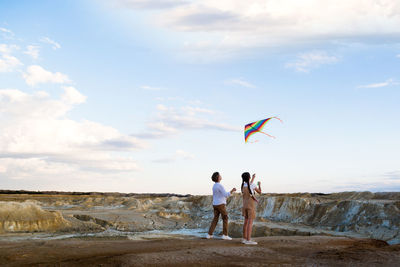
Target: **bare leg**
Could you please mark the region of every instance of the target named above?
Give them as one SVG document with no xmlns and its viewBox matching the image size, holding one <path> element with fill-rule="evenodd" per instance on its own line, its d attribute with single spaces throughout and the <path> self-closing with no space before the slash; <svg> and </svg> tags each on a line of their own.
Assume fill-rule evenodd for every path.
<svg viewBox="0 0 400 267">
<path fill-rule="evenodd" d="M 252 232 L 253 220 L 252 218 L 248 218 L 247 231 L 247 236 L 246 236 L 248 241 L 250 241 Z"/>
<path fill-rule="evenodd" d="M 247 232 L 248 218 L 246 218 L 244 219 L 243 232 L 243 239 L 246 239 L 247 241 Z"/>
</svg>

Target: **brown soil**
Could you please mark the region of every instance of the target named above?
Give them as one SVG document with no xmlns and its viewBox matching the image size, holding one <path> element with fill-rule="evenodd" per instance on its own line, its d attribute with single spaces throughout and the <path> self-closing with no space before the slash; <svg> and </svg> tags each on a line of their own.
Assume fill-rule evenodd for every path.
<svg viewBox="0 0 400 267">
<path fill-rule="evenodd" d="M 0 241 L 0 266 L 6 266 L 134 266 L 144 266 L 148 265 L 167 266 L 263 266 L 360 266 L 400 266 L 400 245 L 389 246 L 385 242 L 367 239 L 354 239 L 342 237 L 314 236 L 309 237 L 295 236 L 288 237 L 275 236 L 269 237 L 254 238 L 259 244 L 255 246 L 242 245 L 239 238 L 231 241 L 198 239 L 166 239 L 143 241 L 100 239 L 79 239 L 36 241 L 20 241 L 16 242 Z"/>
</svg>

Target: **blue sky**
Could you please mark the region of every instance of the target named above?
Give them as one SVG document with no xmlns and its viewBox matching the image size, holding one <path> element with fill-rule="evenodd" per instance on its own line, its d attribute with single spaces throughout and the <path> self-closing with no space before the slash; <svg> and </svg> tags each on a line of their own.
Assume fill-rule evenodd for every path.
<svg viewBox="0 0 400 267">
<path fill-rule="evenodd" d="M 321 1 L 258 0 L 248 1 L 123 0 L 103 1 L 1 1 L 0 10 L 0 187 L 6 189 L 188 193 L 193 194 L 210 194 L 212 171 L 221 171 L 225 187 L 239 187 L 242 171 L 255 172 L 267 192 L 330 192 L 354 190 L 395 191 L 400 190 L 400 122 L 400 4 L 395 1 L 353 0 L 340 3 L 331 0 Z M 272 121 L 264 130 L 278 138 L 272 139 L 260 134 L 253 137 L 256 143 L 244 144 L 242 127 L 250 122 L 273 116 L 279 116 L 284 122 Z"/>
</svg>

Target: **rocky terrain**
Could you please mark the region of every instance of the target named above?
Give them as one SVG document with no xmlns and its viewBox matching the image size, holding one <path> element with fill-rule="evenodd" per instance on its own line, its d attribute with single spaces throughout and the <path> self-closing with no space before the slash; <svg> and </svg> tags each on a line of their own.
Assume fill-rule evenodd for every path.
<svg viewBox="0 0 400 267">
<path fill-rule="evenodd" d="M 154 194 L 141 195 L 135 194 L 103 193 L 26 192 L 25 192 L 1 191 L 0 196 L 0 240 L 6 240 L 47 235 L 52 237 L 63 236 L 92 236 L 110 233 L 126 236 L 133 239 L 146 233 L 181 231 L 188 233 L 204 234 L 212 218 L 212 196 L 189 196 Z M 378 239 L 391 244 L 400 244 L 400 193 L 343 192 L 332 194 L 264 194 L 258 197 L 257 216 L 253 235 L 257 237 L 270 236 L 309 236 L 314 235 L 341 236 Z M 242 218 L 241 213 L 242 200 L 238 193 L 228 199 L 228 208 L 230 220 L 229 234 L 234 237 L 241 237 Z"/>
<path fill-rule="evenodd" d="M 140 240 L 85 238 L 75 238 L 63 240 L 35 240 L 14 242 L 0 241 L 0 266 L 7 266 L 327 266 L 371 266 L 398 267 L 400 260 L 400 245 L 389 245 L 383 241 L 342 237 L 316 236 L 271 236 L 254 238 L 258 242 L 258 246 L 246 246 L 241 243 L 239 238 L 230 241 L 193 238 L 178 239 L 174 238 L 162 238 L 146 241 Z"/>
</svg>

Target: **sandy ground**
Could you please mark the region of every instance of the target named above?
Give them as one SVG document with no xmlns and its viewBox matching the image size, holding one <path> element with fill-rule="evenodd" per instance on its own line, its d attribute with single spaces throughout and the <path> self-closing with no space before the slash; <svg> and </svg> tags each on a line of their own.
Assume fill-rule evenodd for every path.
<svg viewBox="0 0 400 267">
<path fill-rule="evenodd" d="M 388 246 L 385 242 L 367 239 L 354 239 L 342 237 L 313 236 L 309 237 L 295 236 L 275 236 L 271 237 L 254 238 L 260 243 L 256 246 L 242 245 L 239 238 L 231 241 L 201 239 L 197 238 L 175 239 L 166 239 L 143 241 L 92 238 L 94 239 L 81 239 L 20 241 L 16 242 L 0 241 L 0 266 L 117 266 L 251 266 L 368 266 L 400 266 L 400 245 Z"/>
</svg>

